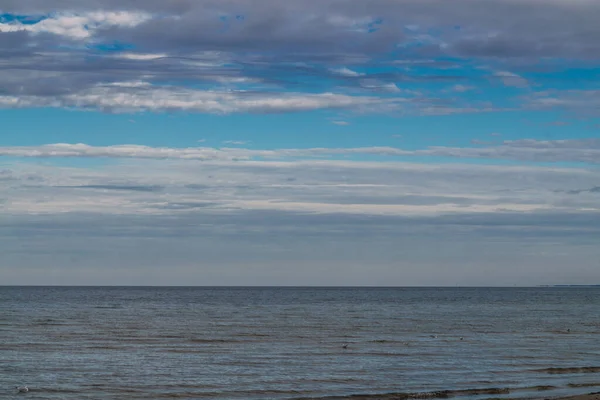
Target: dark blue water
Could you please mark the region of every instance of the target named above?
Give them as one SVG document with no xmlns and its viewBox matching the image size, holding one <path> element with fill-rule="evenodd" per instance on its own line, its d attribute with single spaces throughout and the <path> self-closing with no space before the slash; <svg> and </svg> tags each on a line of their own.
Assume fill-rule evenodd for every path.
<svg viewBox="0 0 600 400">
<path fill-rule="evenodd" d="M 0 287 L 0 398 L 71 399 L 165 399 L 169 398 L 278 399 L 360 394 L 433 392 L 441 390 L 504 388 L 511 390 L 486 397 L 544 396 L 595 391 L 600 382 L 600 358 L 600 288 L 122 288 L 11 287 Z M 29 394 L 15 394 L 14 385 L 29 385 Z M 462 398 L 470 393 L 456 392 Z"/>
</svg>

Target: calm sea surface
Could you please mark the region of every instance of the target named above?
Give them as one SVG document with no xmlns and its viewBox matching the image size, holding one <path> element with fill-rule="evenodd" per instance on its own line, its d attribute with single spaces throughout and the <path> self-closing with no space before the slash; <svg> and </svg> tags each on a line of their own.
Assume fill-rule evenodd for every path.
<svg viewBox="0 0 600 400">
<path fill-rule="evenodd" d="M 265 399 L 319 398 L 347 394 L 419 393 L 451 390 L 454 397 L 542 397 L 600 390 L 600 288 L 124 288 L 0 287 L 0 398 L 65 399 L 164 399 L 172 398 Z M 507 388 L 510 392 L 465 392 L 461 389 Z M 14 385 L 29 385 L 28 394 L 15 394 Z"/>
</svg>

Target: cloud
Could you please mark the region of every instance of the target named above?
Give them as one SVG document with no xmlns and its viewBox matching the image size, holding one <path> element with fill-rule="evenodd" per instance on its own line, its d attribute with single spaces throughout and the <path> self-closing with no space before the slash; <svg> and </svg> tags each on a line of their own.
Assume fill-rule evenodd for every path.
<svg viewBox="0 0 600 400">
<path fill-rule="evenodd" d="M 124 158 L 91 164 L 29 160 L 25 162 L 13 161 L 0 172 L 2 221 L 0 225 L 1 282 L 32 284 L 31 277 L 44 277 L 34 283 L 79 284 L 196 284 L 376 284 L 499 284 L 499 280 L 511 285 L 517 271 L 534 285 L 559 280 L 566 262 L 577 266 L 568 270 L 570 279 L 597 276 L 597 244 L 600 237 L 600 211 L 597 192 L 598 176 L 596 169 L 446 164 L 440 165 L 325 160 L 257 161 Z M 343 281 L 339 280 L 340 271 L 348 271 Z M 381 281 L 370 280 L 375 270 Z M 51 266 L 54 274 L 40 273 Z M 127 149 L 142 155 L 145 149 Z M 80 146 L 79 151 L 93 151 Z"/>
<path fill-rule="evenodd" d="M 418 41 L 437 46 L 438 51 L 468 56 L 526 58 L 536 60 L 540 57 L 578 57 L 587 59 L 599 53 L 596 40 L 599 32 L 596 21 L 600 8 L 593 0 L 571 3 L 559 0 L 545 2 L 540 13 L 539 3 L 534 0 L 518 2 L 499 0 L 487 1 L 485 10 L 472 6 L 471 0 L 451 5 L 444 1 L 436 0 L 426 3 L 416 0 L 393 3 L 382 1 L 312 1 L 296 4 L 265 0 L 249 5 L 241 1 L 231 1 L 226 4 L 217 1 L 187 2 L 179 8 L 159 7 L 163 14 L 171 16 L 130 29 L 119 30 L 118 34 L 141 46 L 151 48 L 168 48 L 172 46 L 194 48 L 207 47 L 224 51 L 243 48 L 276 50 L 280 52 L 321 53 L 332 48 L 346 53 L 371 54 L 388 51 L 396 45 Z M 136 8 L 148 12 L 157 12 L 157 6 L 126 3 L 119 8 Z M 204 35 L 194 35 L 194 28 L 198 23 L 206 27 Z M 431 28 L 439 30 L 437 35 L 431 34 Z M 553 27 L 553 33 L 547 31 L 548 25 Z M 411 27 L 410 31 L 398 27 Z"/>
<path fill-rule="evenodd" d="M 596 186 L 589 189 L 585 189 L 571 190 L 566 191 L 566 193 L 571 194 L 575 194 L 588 193 L 595 194 L 600 193 L 600 186 Z"/>
<path fill-rule="evenodd" d="M 60 167 L 51 165 L 19 164 L 1 174 L 0 190 L 8 201 L 2 206 L 9 214 L 32 213 L 93 212 L 142 215 L 180 212 L 187 209 L 233 213 L 245 210 L 332 214 L 341 213 L 367 215 L 440 215 L 450 213 L 543 212 L 578 212 L 599 210 L 596 196 L 573 196 L 570 192 L 597 186 L 597 173 L 592 169 L 529 167 L 446 165 L 426 165 L 402 163 L 343 161 L 301 159 L 296 161 L 254 160 L 249 154 L 261 154 L 260 151 L 233 148 L 220 151 L 212 149 L 185 149 L 169 154 L 177 149 L 131 148 L 91 148 L 79 145 L 73 150 L 96 156 L 114 154 L 130 159 L 115 158 L 102 168 Z M 29 154 L 62 154 L 55 150 L 28 149 Z M 322 150 L 309 148 L 306 154 L 323 155 Z M 207 157 L 207 151 L 215 151 L 217 156 Z"/>
<path fill-rule="evenodd" d="M 234 214 L 208 213 L 201 207 L 175 215 L 110 215 L 94 213 L 70 213 L 50 215 L 14 215 L 4 219 L 0 227 L 0 251 L 3 261 L 0 278 L 4 284 L 205 285 L 379 285 L 387 286 L 428 285 L 530 285 L 564 283 L 582 283 L 598 280 L 597 243 L 600 238 L 598 213 L 481 214 L 474 218 L 469 214 L 433 217 L 332 215 L 246 210 Z M 566 274 L 565 263 L 573 264 Z M 53 274 L 43 274 L 50 269 Z"/>
<path fill-rule="evenodd" d="M 502 81 L 505 86 L 523 88 L 530 86 L 527 80 L 519 75 L 508 71 L 498 71 L 493 74 L 497 77 Z"/>
<path fill-rule="evenodd" d="M 337 125 L 342 126 L 346 126 L 350 125 L 350 123 L 346 121 L 340 120 L 334 120 L 336 121 L 331 121 L 331 123 Z"/>
<path fill-rule="evenodd" d="M 248 141 L 234 140 L 227 140 L 222 142 L 223 144 L 234 145 L 245 145 L 249 143 Z"/>
<path fill-rule="evenodd" d="M 69 189 L 80 189 L 103 190 L 132 191 L 137 192 L 154 192 L 163 191 L 164 187 L 156 185 L 144 185 L 106 184 L 99 184 L 93 185 L 84 185 L 62 186 L 62 188 Z"/>
<path fill-rule="evenodd" d="M 600 139 L 579 139 L 544 141 L 528 139 L 510 141 L 508 140 L 498 144 L 474 141 L 478 145 L 483 145 L 487 147 L 451 147 L 433 146 L 425 149 L 409 150 L 393 147 L 324 148 L 288 149 L 263 150 L 259 149 L 194 147 L 188 148 L 153 147 L 137 145 L 91 146 L 84 144 L 57 144 L 38 146 L 30 146 L 0 147 L 0 156 L 47 158 L 87 157 L 155 159 L 171 159 L 211 161 L 223 161 L 296 158 L 305 159 L 329 157 L 339 155 L 365 155 L 393 157 L 427 156 L 472 159 L 500 159 L 533 162 L 576 162 L 594 164 L 600 164 Z M 226 144 L 242 145 L 246 142 L 236 141 L 225 141 Z"/>
<path fill-rule="evenodd" d="M 149 14 L 141 12 L 111 11 L 90 11 L 79 14 L 67 12 L 63 13 L 56 13 L 42 19 L 36 23 L 22 23 L 18 20 L 6 23 L 0 23 L 0 33 L 25 31 L 35 34 L 46 33 L 63 36 L 78 40 L 87 39 L 93 36 L 95 30 L 104 29 L 116 26 L 130 27 L 134 27 L 151 18 Z"/>
<path fill-rule="evenodd" d="M 600 90 L 591 89 L 589 90 L 551 90 L 534 93 L 524 98 L 526 106 L 533 109 L 544 110 L 561 109 L 581 114 L 595 116 L 599 115 L 600 103 Z"/>
<path fill-rule="evenodd" d="M 566 121 L 562 121 L 558 120 L 556 121 L 551 122 L 547 125 L 554 126 L 566 126 L 570 125 L 570 122 Z"/>
<path fill-rule="evenodd" d="M 377 80 L 371 79 L 364 79 L 360 81 L 360 86 L 371 91 L 379 92 L 400 93 L 401 89 L 397 87 L 396 83 L 386 82 L 382 82 Z"/>
<path fill-rule="evenodd" d="M 460 84 L 456 84 L 451 87 L 451 91 L 457 92 L 458 93 L 462 93 L 470 91 L 475 89 L 475 87 L 471 86 L 464 85 Z"/>
<path fill-rule="evenodd" d="M 442 146 L 423 148 L 376 147 L 281 149 L 216 148 L 208 147 L 92 146 L 81 144 L 0 147 L 0 153 L 11 161 L 0 172 L 0 225 L 1 283 L 54 283 L 299 284 L 444 284 L 554 283 L 561 280 L 591 281 L 598 278 L 598 142 L 590 138 L 564 141 L 509 140 L 472 147 Z M 566 111 L 596 116 L 600 98 L 593 86 L 582 90 L 564 76 L 582 66 L 595 65 L 600 56 L 599 1 L 488 0 L 483 8 L 477 0 L 450 2 L 443 0 L 310 0 L 299 2 L 272 0 L 177 0 L 3 0 L 0 21 L 0 108 L 48 107 L 110 112 L 265 113 L 339 111 L 345 118 L 351 114 L 436 115 L 514 110 Z M 496 160 L 538 163 L 578 163 L 588 168 L 490 165 Z M 431 159 L 454 158 L 453 163 L 430 165 L 405 163 L 416 157 Z M 343 126 L 347 122 L 326 112 L 321 117 Z M 528 89 L 516 99 L 512 88 Z M 560 78 L 561 89 L 546 89 Z"/>
<path fill-rule="evenodd" d="M 129 52 L 119 53 L 114 55 L 113 57 L 129 60 L 133 60 L 144 61 L 154 60 L 167 57 L 168 56 L 166 53 L 152 54 L 137 53 Z"/>
<path fill-rule="evenodd" d="M 230 160 L 238 157 L 230 151 L 199 147 L 201 148 L 176 149 L 178 148 L 158 148 L 139 145 L 120 145 L 100 147 L 91 146 L 83 144 L 55 144 L 36 147 L 5 147 L 0 150 L 0 154 L 4 156 L 59 158 L 78 157 L 99 157 L 122 158 L 159 159 L 181 159 L 212 160 L 219 159 Z"/>
<path fill-rule="evenodd" d="M 561 69 L 550 61 L 560 59 L 575 63 L 597 58 L 600 32 L 596 23 L 600 8 L 594 1 L 570 2 L 559 0 L 546 1 L 541 9 L 536 1 L 487 0 L 485 11 L 471 5 L 471 0 L 450 6 L 447 2 L 408 0 L 398 3 L 380 0 L 351 2 L 343 0 L 312 1 L 297 3 L 263 0 L 253 2 L 208 0 L 197 2 L 184 0 L 173 3 L 97 0 L 89 2 L 63 1 L 5 1 L 0 26 L 0 65 L 1 107 L 63 107 L 125 112 L 174 110 L 208 113 L 248 112 L 287 112 L 339 108 L 360 112 L 392 112 L 399 115 L 433 115 L 503 110 L 495 104 L 474 104 L 458 95 L 474 88 L 485 89 L 488 82 L 471 67 L 497 72 L 491 78 L 507 86 L 535 88 L 535 82 L 528 82 L 522 72 L 537 62 Z M 566 93 L 520 99 L 534 109 L 554 107 L 598 109 Z M 433 88 L 414 91 L 402 84 L 442 82 L 453 84 L 454 98 L 446 98 L 447 90 Z M 148 87 L 131 88 L 127 82 L 148 82 Z M 454 68 L 455 74 L 442 73 L 442 68 Z"/>
<path fill-rule="evenodd" d="M 345 67 L 341 67 L 343 68 L 338 68 L 330 70 L 335 74 L 336 74 L 347 77 L 356 77 L 366 75 L 363 73 L 359 73 L 355 71 L 349 69 Z"/>
<path fill-rule="evenodd" d="M 0 96 L 0 107 L 7 108 L 42 107 L 62 107 L 80 109 L 91 109 L 118 112 L 165 111 L 187 111 L 222 114 L 240 112 L 263 113 L 295 112 L 322 109 L 366 109 L 396 103 L 402 99 L 382 99 L 366 96 L 352 96 L 330 93 L 314 94 L 292 93 L 263 93 L 240 91 L 207 91 L 169 87 L 154 87 L 140 83 L 119 84 L 96 86 L 75 94 L 65 94 L 49 97 L 32 95 L 28 96 Z"/>
</svg>

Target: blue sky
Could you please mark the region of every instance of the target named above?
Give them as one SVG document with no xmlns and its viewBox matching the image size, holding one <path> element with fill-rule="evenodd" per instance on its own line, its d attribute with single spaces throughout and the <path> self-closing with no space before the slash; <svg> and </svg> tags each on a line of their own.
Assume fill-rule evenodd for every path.
<svg viewBox="0 0 600 400">
<path fill-rule="evenodd" d="M 111 1 L 6 0 L 0 6 L 0 246 L 0 282 L 52 284 L 399 285 L 523 285 L 600 282 L 599 253 L 600 164 L 600 4 L 594 1 L 476 0 L 441 1 L 326 0 L 301 2 L 270 1 Z"/>
</svg>

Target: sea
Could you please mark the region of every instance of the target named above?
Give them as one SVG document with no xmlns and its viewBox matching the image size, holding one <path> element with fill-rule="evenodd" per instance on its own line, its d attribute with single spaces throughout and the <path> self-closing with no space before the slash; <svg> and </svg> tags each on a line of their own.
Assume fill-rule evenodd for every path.
<svg viewBox="0 0 600 400">
<path fill-rule="evenodd" d="M 541 398 L 600 391 L 600 287 L 474 288 L 184 287 L 1 287 L 0 292 L 0 399 L 203 399 L 339 399 L 352 395 L 361 399 L 406 399 L 451 398 L 464 399 Z M 17 393 L 15 386 L 27 385 L 29 393 Z"/>
</svg>

